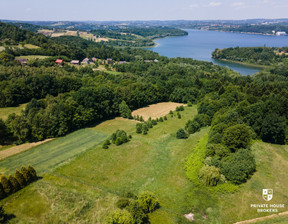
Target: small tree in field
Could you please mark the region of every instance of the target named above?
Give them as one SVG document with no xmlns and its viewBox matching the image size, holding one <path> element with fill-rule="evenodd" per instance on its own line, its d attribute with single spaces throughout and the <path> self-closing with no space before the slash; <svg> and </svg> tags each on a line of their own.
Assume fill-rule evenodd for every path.
<svg viewBox="0 0 288 224">
<path fill-rule="evenodd" d="M 36 171 L 30 164 L 27 168 L 28 172 L 32 178 L 33 182 L 34 181 L 38 179 Z"/>
<path fill-rule="evenodd" d="M 159 207 L 159 203 L 155 196 L 150 192 L 143 192 L 139 194 L 138 199 L 139 206 L 142 208 L 145 213 L 149 213 L 154 211 L 155 210 Z"/>
</svg>

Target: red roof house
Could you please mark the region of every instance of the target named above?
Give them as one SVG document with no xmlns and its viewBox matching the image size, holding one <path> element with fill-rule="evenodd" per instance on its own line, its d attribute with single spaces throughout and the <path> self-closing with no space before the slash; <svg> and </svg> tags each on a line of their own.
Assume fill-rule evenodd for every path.
<svg viewBox="0 0 288 224">
<path fill-rule="evenodd" d="M 57 59 L 55 62 L 56 64 L 61 65 L 63 62 L 63 60 L 61 59 Z"/>
</svg>

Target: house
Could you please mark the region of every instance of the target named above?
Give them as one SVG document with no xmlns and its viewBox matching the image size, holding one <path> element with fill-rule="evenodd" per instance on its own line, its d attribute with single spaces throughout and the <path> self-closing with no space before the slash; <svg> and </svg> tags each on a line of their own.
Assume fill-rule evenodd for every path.
<svg viewBox="0 0 288 224">
<path fill-rule="evenodd" d="M 152 60 L 145 60 L 143 61 L 147 63 L 154 62 Z"/>
<path fill-rule="evenodd" d="M 21 64 L 23 65 L 27 65 L 27 63 L 28 59 L 24 58 L 15 58 L 15 61 L 17 61 Z"/>
<path fill-rule="evenodd" d="M 128 62 L 124 61 L 119 61 L 119 64 L 126 64 Z"/>
<path fill-rule="evenodd" d="M 90 64 L 90 60 L 87 58 L 83 59 L 84 60 L 80 63 L 86 64 Z"/>
<path fill-rule="evenodd" d="M 156 59 L 153 61 L 156 62 L 156 63 L 160 61 Z"/>
<path fill-rule="evenodd" d="M 79 65 L 80 63 L 80 61 L 78 60 L 73 60 L 69 63 L 75 65 Z"/>
<path fill-rule="evenodd" d="M 113 64 L 113 62 L 112 58 L 107 58 L 106 61 L 107 64 Z"/>
<path fill-rule="evenodd" d="M 56 64 L 61 65 L 63 62 L 63 60 L 61 59 L 57 59 L 55 62 Z"/>
<path fill-rule="evenodd" d="M 277 36 L 281 36 L 286 35 L 286 32 L 279 31 L 277 32 L 276 33 Z"/>
<path fill-rule="evenodd" d="M 97 58 L 93 57 L 92 60 L 93 62 L 97 61 Z"/>
</svg>

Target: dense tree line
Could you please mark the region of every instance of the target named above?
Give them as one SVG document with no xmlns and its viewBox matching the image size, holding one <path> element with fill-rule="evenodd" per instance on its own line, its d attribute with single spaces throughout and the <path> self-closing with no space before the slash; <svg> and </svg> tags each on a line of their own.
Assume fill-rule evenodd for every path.
<svg viewBox="0 0 288 224">
<path fill-rule="evenodd" d="M 216 59 L 221 59 L 234 61 L 247 63 L 261 65 L 272 65 L 277 64 L 281 62 L 284 62 L 288 57 L 285 53 L 280 54 L 282 51 L 287 52 L 287 46 L 286 48 L 264 47 L 234 47 L 236 48 L 217 49 L 212 53 L 212 57 Z"/>
</svg>

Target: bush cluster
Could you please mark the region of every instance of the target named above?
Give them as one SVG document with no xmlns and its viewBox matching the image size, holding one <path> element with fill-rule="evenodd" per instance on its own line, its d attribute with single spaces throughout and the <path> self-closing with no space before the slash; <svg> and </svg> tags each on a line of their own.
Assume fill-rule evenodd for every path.
<svg viewBox="0 0 288 224">
<path fill-rule="evenodd" d="M 108 149 L 110 144 L 111 144 L 111 142 L 117 146 L 118 146 L 129 141 L 132 137 L 131 135 L 128 136 L 126 132 L 123 130 L 118 130 L 110 136 L 110 138 L 105 140 L 102 146 L 103 149 Z"/>
<path fill-rule="evenodd" d="M 31 166 L 29 165 L 27 168 L 23 166 L 21 167 L 20 171 L 16 170 L 14 175 L 13 177 L 10 173 L 7 178 L 5 175 L 1 175 L 0 179 L 0 199 L 2 199 L 18 191 L 38 179 L 35 169 Z"/>
<path fill-rule="evenodd" d="M 142 123 L 137 123 L 136 126 L 136 133 L 146 135 L 148 134 L 149 129 L 154 128 L 152 127 L 156 125 L 160 122 L 163 122 L 167 120 L 167 116 L 163 116 L 165 117 L 156 118 L 158 119 L 153 119 L 150 117 L 149 116 L 148 120 Z M 140 118 L 144 119 L 142 117 L 142 116 Z M 140 120 L 141 122 L 141 119 Z"/>
<path fill-rule="evenodd" d="M 148 215 L 147 214 L 152 212 L 159 208 L 159 203 L 157 198 L 150 192 L 145 191 L 147 192 L 144 192 L 140 193 L 136 199 L 128 198 L 120 198 L 116 203 L 116 207 L 117 205 L 118 209 L 114 211 L 107 217 L 106 222 L 108 224 L 140 224 L 149 223 Z"/>
</svg>

